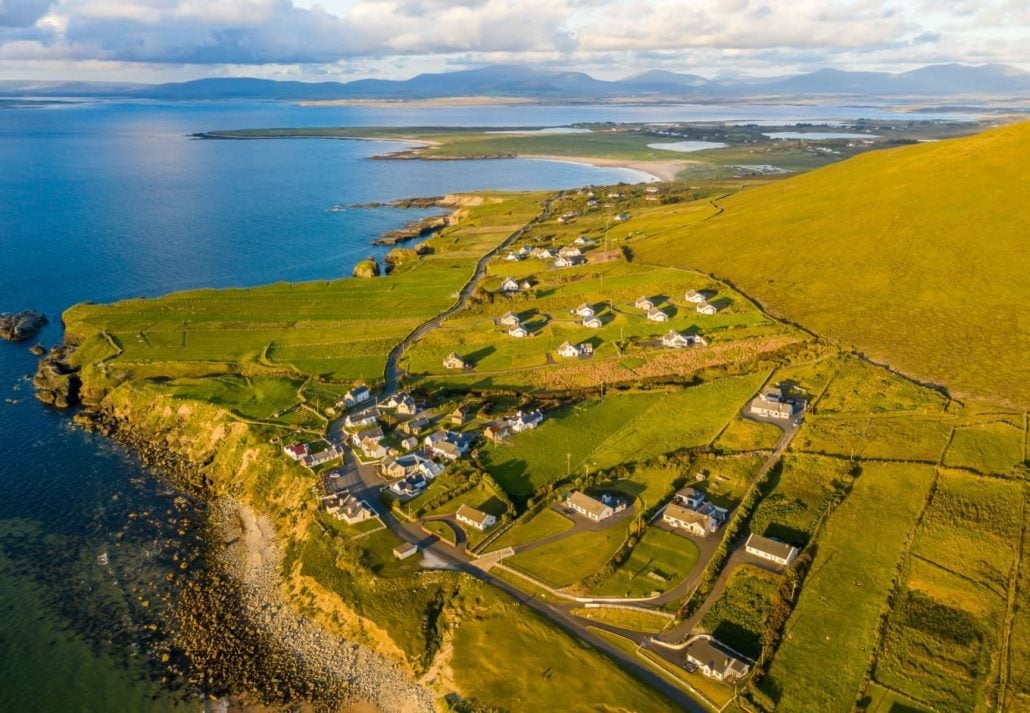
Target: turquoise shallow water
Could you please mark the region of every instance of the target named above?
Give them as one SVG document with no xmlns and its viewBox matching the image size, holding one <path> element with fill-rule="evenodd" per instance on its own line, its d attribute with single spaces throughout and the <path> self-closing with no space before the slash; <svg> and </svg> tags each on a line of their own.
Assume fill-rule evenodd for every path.
<svg viewBox="0 0 1030 713">
<path fill-rule="evenodd" d="M 633 172 L 541 161 L 398 162 L 366 160 L 395 145 L 378 142 L 330 141 L 195 141 L 186 136 L 193 132 L 226 128 L 316 125 L 379 125 L 556 126 L 581 120 L 668 121 L 693 118 L 808 120 L 889 114 L 886 109 L 805 107 L 520 107 L 441 109 L 302 108 L 270 104 L 95 104 L 47 109 L 0 109 L 0 310 L 40 309 L 54 322 L 40 336 L 47 345 L 60 341 L 59 313 L 80 300 L 104 301 L 203 286 L 253 285 L 278 280 L 326 279 L 348 274 L 354 263 L 371 252 L 370 239 L 423 213 L 386 208 L 327 211 L 332 206 L 486 188 L 554 188 L 640 179 Z M 154 678 L 146 628 L 162 615 L 160 597 L 175 597 L 176 586 L 160 584 L 188 547 L 177 534 L 183 519 L 197 520 L 193 507 L 116 445 L 75 428 L 67 417 L 36 404 L 27 379 L 37 364 L 24 345 L 0 344 L 0 711 L 158 711 L 176 708 L 180 697 Z"/>
</svg>

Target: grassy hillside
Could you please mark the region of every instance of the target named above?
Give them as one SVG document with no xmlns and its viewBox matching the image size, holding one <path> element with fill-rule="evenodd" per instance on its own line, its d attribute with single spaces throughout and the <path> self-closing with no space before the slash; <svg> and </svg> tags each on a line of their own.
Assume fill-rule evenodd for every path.
<svg viewBox="0 0 1030 713">
<path fill-rule="evenodd" d="M 974 394 L 1024 407 L 1030 404 L 1030 377 L 1025 356 L 1030 352 L 1030 328 L 1025 308 L 1030 298 L 1030 273 L 1027 269 L 1026 240 L 1030 225 L 1030 121 L 970 137 L 869 153 L 830 167 L 716 201 L 723 211 L 706 221 L 683 229 L 663 219 L 660 211 L 638 217 L 632 227 L 654 237 L 636 245 L 637 260 L 652 264 L 687 265 L 726 277 L 772 310 L 817 332 L 836 339 L 923 380 L 941 383 L 958 394 Z"/>
</svg>

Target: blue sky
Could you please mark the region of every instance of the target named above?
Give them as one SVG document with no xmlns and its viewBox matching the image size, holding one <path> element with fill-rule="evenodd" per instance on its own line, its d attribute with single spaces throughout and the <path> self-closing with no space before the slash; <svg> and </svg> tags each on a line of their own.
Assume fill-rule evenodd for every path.
<svg viewBox="0 0 1030 713">
<path fill-rule="evenodd" d="M 309 80 L 346 80 L 370 76 L 402 78 L 426 71 L 441 71 L 499 63 L 517 63 L 586 71 L 600 78 L 617 78 L 648 69 L 665 69 L 706 75 L 777 75 L 827 67 L 898 71 L 937 62 L 1006 63 L 1030 71 L 1030 1 L 1015 0 L 471 0 L 0 0 L 0 78 L 142 81 L 182 80 L 203 76 L 255 76 Z"/>
</svg>

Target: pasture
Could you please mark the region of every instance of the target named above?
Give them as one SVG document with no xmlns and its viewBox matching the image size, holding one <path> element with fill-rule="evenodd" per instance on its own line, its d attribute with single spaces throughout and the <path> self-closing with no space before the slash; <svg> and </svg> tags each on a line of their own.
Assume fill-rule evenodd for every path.
<svg viewBox="0 0 1030 713">
<path fill-rule="evenodd" d="M 624 520 L 599 531 L 586 531 L 573 534 L 550 543 L 526 550 L 507 559 L 505 563 L 521 570 L 556 588 L 568 587 L 598 572 L 612 557 L 625 541 L 628 530 L 629 520 Z"/>
<path fill-rule="evenodd" d="M 770 475 L 770 491 L 760 502 L 751 517 L 750 530 L 755 533 L 790 543 L 801 548 L 807 544 L 819 520 L 835 500 L 843 497 L 845 491 L 852 481 L 850 464 L 843 460 L 804 455 L 787 454 L 783 459 L 781 467 Z"/>
<path fill-rule="evenodd" d="M 690 575 L 697 563 L 699 552 L 697 546 L 688 539 L 655 527 L 648 527 L 624 562 L 620 563 L 612 573 L 591 589 L 591 593 L 601 596 L 636 598 L 665 593 Z"/>
</svg>

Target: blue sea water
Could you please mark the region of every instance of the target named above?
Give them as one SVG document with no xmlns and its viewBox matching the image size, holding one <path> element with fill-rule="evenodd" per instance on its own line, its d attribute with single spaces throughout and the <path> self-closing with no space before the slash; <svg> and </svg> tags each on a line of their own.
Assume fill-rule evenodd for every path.
<svg viewBox="0 0 1030 713">
<path fill-rule="evenodd" d="M 191 132 L 248 127 L 351 125 L 559 126 L 580 121 L 673 121 L 691 119 L 806 121 L 891 116 L 889 107 L 506 107 L 430 108 L 299 107 L 256 103 L 180 104 L 97 102 L 41 109 L 0 109 L 0 310 L 39 309 L 53 320 L 40 337 L 49 346 L 61 340 L 60 313 L 81 300 L 105 301 L 204 286 L 252 285 L 279 280 L 323 279 L 347 275 L 355 262 L 371 252 L 371 239 L 424 213 L 390 208 L 327 210 L 335 206 L 488 188 L 507 189 L 554 188 L 642 179 L 638 173 L 564 163 L 516 160 L 435 162 L 369 160 L 370 156 L 398 147 L 391 143 L 323 140 L 203 141 L 189 139 Z M 191 511 L 161 479 L 143 471 L 133 457 L 115 444 L 75 428 L 67 417 L 35 403 L 28 380 L 37 363 L 25 345 L 0 344 L 0 711 L 87 711 L 166 710 L 179 706 L 177 696 L 149 677 L 145 641 L 134 634 L 149 621 L 138 581 L 160 578 L 174 567 L 179 520 Z M 966 118 L 945 114 L 922 118 Z"/>
</svg>

